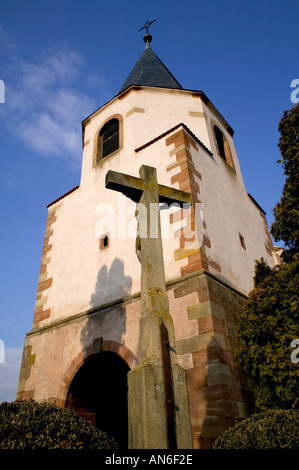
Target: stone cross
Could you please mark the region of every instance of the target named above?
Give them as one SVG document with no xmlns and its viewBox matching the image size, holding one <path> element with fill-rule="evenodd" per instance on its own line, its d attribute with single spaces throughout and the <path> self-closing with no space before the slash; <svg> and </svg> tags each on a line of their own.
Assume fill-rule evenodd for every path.
<svg viewBox="0 0 299 470">
<path fill-rule="evenodd" d="M 129 448 L 192 448 L 192 443 L 187 392 L 184 371 L 176 362 L 174 331 L 173 322 L 169 311 L 168 298 L 166 291 L 163 256 L 159 203 L 178 204 L 191 203 L 191 194 L 173 188 L 158 184 L 157 180 L 156 169 L 149 166 L 142 165 L 139 171 L 139 178 L 109 170 L 106 176 L 106 188 L 118 191 L 137 203 L 136 215 L 138 222 L 138 227 L 136 243 L 136 252 L 141 265 L 141 308 L 140 331 L 140 364 L 128 374 L 129 437 Z"/>
</svg>

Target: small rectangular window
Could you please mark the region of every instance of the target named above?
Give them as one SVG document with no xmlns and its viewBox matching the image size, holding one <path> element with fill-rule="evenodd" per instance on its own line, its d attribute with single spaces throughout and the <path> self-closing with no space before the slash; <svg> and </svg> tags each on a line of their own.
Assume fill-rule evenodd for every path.
<svg viewBox="0 0 299 470">
<path fill-rule="evenodd" d="M 102 250 L 109 247 L 109 239 L 108 235 L 106 235 L 102 237 L 99 240 L 99 249 Z"/>
</svg>

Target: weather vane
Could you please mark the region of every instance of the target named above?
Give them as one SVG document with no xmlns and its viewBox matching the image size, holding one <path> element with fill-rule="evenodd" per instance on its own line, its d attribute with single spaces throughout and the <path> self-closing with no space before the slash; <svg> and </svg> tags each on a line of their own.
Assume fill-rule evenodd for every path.
<svg viewBox="0 0 299 470">
<path fill-rule="evenodd" d="M 155 19 L 152 21 L 146 20 L 146 22 L 144 26 L 138 30 L 138 32 L 143 31 L 141 30 L 146 29 L 146 34 L 149 34 L 149 26 L 156 21 L 158 20 L 156 19 Z"/>
</svg>

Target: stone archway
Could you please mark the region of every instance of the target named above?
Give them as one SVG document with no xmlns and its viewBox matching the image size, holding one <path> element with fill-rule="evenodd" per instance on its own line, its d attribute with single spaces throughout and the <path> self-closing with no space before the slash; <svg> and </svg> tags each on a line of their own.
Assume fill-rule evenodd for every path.
<svg viewBox="0 0 299 470">
<path fill-rule="evenodd" d="M 108 351 L 103 351 L 96 354 L 90 355 L 76 372 L 69 386 L 65 402 L 65 407 L 73 408 L 86 419 L 93 423 L 96 427 L 106 432 L 118 441 L 119 447 L 124 448 L 128 448 L 128 418 L 127 395 L 127 374 L 130 368 L 124 360 L 119 355 L 114 352 Z"/>
</svg>

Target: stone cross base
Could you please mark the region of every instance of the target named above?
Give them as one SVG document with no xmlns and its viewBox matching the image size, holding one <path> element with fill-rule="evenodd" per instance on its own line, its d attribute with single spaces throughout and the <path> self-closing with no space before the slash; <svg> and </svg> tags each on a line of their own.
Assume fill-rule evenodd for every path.
<svg viewBox="0 0 299 470">
<path fill-rule="evenodd" d="M 173 421 L 166 411 L 167 404 L 162 359 L 160 358 L 151 362 L 145 361 L 133 369 L 128 374 L 128 403 L 129 425 L 129 449 L 192 449 L 192 436 L 189 413 L 189 407 L 185 375 L 184 369 L 177 364 L 172 365 L 172 376 L 174 407 L 170 402 L 169 405 L 174 411 Z"/>
</svg>

